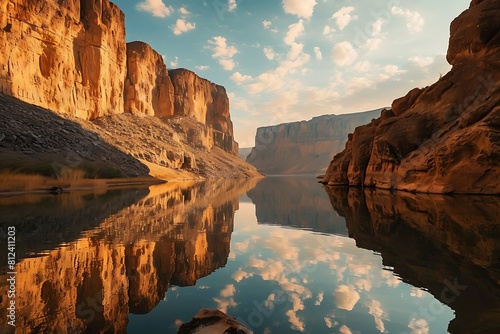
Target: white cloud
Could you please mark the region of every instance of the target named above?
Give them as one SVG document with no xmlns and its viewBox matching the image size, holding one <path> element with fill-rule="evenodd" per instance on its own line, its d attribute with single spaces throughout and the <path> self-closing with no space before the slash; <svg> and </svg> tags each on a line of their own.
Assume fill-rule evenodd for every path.
<svg viewBox="0 0 500 334">
<path fill-rule="evenodd" d="M 396 16 L 400 16 L 406 18 L 407 22 L 407 27 L 410 32 L 415 33 L 422 31 L 425 21 L 425 19 L 420 15 L 422 14 L 395 6 L 391 8 L 391 14 L 392 14 Z"/>
<path fill-rule="evenodd" d="M 325 25 L 322 33 L 323 36 L 328 36 L 332 33 L 336 31 L 336 30 L 328 25 Z"/>
<path fill-rule="evenodd" d="M 371 66 L 370 62 L 366 61 L 360 61 L 353 65 L 351 69 L 356 72 L 359 73 L 361 73 L 366 72 L 371 70 Z"/>
<path fill-rule="evenodd" d="M 262 24 L 265 29 L 269 29 L 271 27 L 272 23 L 271 21 L 265 20 L 262 23 Z"/>
<path fill-rule="evenodd" d="M 196 24 L 192 23 L 189 22 L 183 19 L 178 19 L 175 25 L 171 27 L 171 29 L 175 35 L 180 35 L 184 33 L 188 32 L 196 28 Z"/>
<path fill-rule="evenodd" d="M 434 62 L 434 59 L 431 57 L 422 57 L 416 56 L 408 59 L 411 64 L 420 67 L 426 67 L 430 65 Z"/>
<path fill-rule="evenodd" d="M 232 59 L 219 59 L 219 63 L 224 69 L 228 71 L 232 71 L 234 69 L 235 65 L 234 60 Z"/>
<path fill-rule="evenodd" d="M 208 43 L 213 45 L 213 49 L 214 53 L 213 53 L 212 57 L 217 58 L 231 58 L 238 52 L 235 46 L 228 46 L 227 44 L 227 40 L 225 37 L 219 36 L 215 36 L 217 37 L 213 37 L 213 39 L 208 41 Z"/>
<path fill-rule="evenodd" d="M 209 66 L 203 65 L 198 65 L 200 66 L 195 66 L 195 68 L 201 71 L 209 69 Z"/>
<path fill-rule="evenodd" d="M 142 2 L 141 2 L 136 5 L 137 10 L 145 11 L 150 13 L 154 16 L 157 17 L 161 17 L 163 18 L 171 15 L 174 9 L 170 6 L 166 6 L 163 2 L 162 0 L 146 0 Z"/>
<path fill-rule="evenodd" d="M 323 59 L 322 54 L 322 53 L 319 47 L 314 47 L 314 52 L 317 60 L 321 60 Z"/>
<path fill-rule="evenodd" d="M 228 10 L 229 12 L 233 12 L 237 7 L 237 5 L 236 0 L 228 0 Z"/>
<path fill-rule="evenodd" d="M 373 37 L 380 35 L 382 28 L 383 21 L 381 19 L 377 19 L 372 25 L 372 29 L 371 33 Z"/>
<path fill-rule="evenodd" d="M 315 0 L 283 0 L 282 2 L 283 8 L 285 13 L 295 15 L 299 17 L 305 18 L 307 19 L 311 17 L 314 11 L 315 4 L 317 4 Z"/>
<path fill-rule="evenodd" d="M 383 40 L 380 38 L 370 38 L 369 40 L 368 38 L 366 45 L 362 46 L 369 51 L 372 51 L 378 49 Z"/>
<path fill-rule="evenodd" d="M 275 53 L 272 47 L 265 47 L 263 50 L 263 51 L 265 55 L 268 60 L 273 60 L 275 57 Z"/>
<path fill-rule="evenodd" d="M 404 73 L 404 71 L 399 69 L 399 67 L 395 65 L 387 65 L 383 68 L 386 74 L 393 76 L 399 74 Z"/>
<path fill-rule="evenodd" d="M 186 8 L 182 7 L 179 9 L 179 12 L 183 15 L 189 15 L 191 14 Z"/>
<path fill-rule="evenodd" d="M 178 63 L 178 57 L 175 57 L 173 61 L 170 61 L 170 66 L 173 67 L 177 67 Z"/>
<path fill-rule="evenodd" d="M 236 83 L 242 83 L 244 82 L 252 79 L 252 77 L 247 75 L 244 75 L 239 72 L 234 72 L 230 77 L 230 79 Z"/>
<path fill-rule="evenodd" d="M 410 322 L 408 326 L 408 327 L 411 331 L 411 334 L 428 334 L 429 332 L 428 322 L 424 319 L 420 319 L 413 318 Z"/>
<path fill-rule="evenodd" d="M 336 44 L 332 49 L 331 56 L 333 61 L 336 65 L 341 67 L 348 66 L 352 65 L 358 56 L 357 52 L 354 49 L 351 43 L 345 41 Z"/>
<path fill-rule="evenodd" d="M 304 31 L 304 29 L 303 20 L 301 19 L 296 23 L 289 25 L 288 28 L 289 29 L 284 39 L 284 42 L 289 45 L 290 45 L 295 42 L 296 39 L 301 36 Z"/>
<path fill-rule="evenodd" d="M 344 7 L 337 11 L 337 12 L 333 14 L 331 18 L 336 20 L 337 25 L 340 30 L 343 30 L 352 20 L 357 18 L 357 16 L 351 16 L 351 14 L 355 9 L 354 7 L 350 6 L 348 7 Z"/>
<path fill-rule="evenodd" d="M 238 51 L 235 46 L 229 46 L 225 37 L 219 36 L 211 38 L 213 39 L 208 41 L 209 44 L 213 45 L 212 50 L 213 52 L 212 57 L 218 59 L 221 66 L 226 70 L 230 71 L 234 69 L 235 65 L 234 61 L 232 58 Z"/>
</svg>

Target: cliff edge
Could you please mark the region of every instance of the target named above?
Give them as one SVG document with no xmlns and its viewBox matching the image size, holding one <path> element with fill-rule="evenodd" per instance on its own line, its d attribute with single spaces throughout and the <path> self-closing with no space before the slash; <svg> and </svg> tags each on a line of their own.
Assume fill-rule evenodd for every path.
<svg viewBox="0 0 500 334">
<path fill-rule="evenodd" d="M 381 116 L 367 125 L 356 128 L 346 144 L 345 149 L 334 157 L 322 182 L 329 185 L 350 185 L 433 193 L 500 194 L 500 39 L 500 0 L 474 0 L 468 9 L 452 22 L 447 60 L 453 67 L 448 73 L 431 86 L 410 91 L 407 95 L 394 101 L 391 109 L 383 110 Z"/>
</svg>

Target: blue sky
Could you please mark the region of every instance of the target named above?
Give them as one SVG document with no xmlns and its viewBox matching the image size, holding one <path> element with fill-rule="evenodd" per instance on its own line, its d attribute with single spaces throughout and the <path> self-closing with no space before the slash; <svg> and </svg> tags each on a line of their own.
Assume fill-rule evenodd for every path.
<svg viewBox="0 0 500 334">
<path fill-rule="evenodd" d="M 450 70 L 445 58 L 451 21 L 469 6 L 470 0 L 442 1 L 376 0 L 168 0 L 113 0 L 126 15 L 127 41 L 141 40 L 148 43 L 164 57 L 168 69 L 184 67 L 213 82 L 225 86 L 229 94 L 236 139 L 242 148 L 253 146 L 256 127 L 292 121 L 305 120 L 322 114 L 340 114 L 370 110 L 389 105 L 394 99 L 404 95 L 414 87 L 425 87 Z"/>
</svg>

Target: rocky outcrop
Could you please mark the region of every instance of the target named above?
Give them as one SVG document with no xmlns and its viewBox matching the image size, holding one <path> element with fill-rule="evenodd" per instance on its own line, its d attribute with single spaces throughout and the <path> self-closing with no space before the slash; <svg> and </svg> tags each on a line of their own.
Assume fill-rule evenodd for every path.
<svg viewBox="0 0 500 334">
<path fill-rule="evenodd" d="M 168 117 L 174 115 L 174 88 L 170 79 L 167 68 L 163 60 L 163 57 L 151 48 L 148 44 L 141 42 L 132 42 L 127 44 L 127 75 L 125 83 L 125 99 L 124 108 L 125 112 L 136 113 L 141 113 L 152 116 L 163 117 Z"/>
<path fill-rule="evenodd" d="M 177 69 L 168 71 L 174 87 L 174 114 L 180 116 L 187 116 L 195 119 L 199 122 L 208 125 L 211 131 L 214 145 L 220 147 L 234 155 L 238 155 L 238 144 L 234 141 L 233 132 L 233 125 L 230 118 L 229 107 L 229 100 L 224 87 L 215 84 L 205 79 L 199 77 L 195 73 L 185 69 Z"/>
<path fill-rule="evenodd" d="M 110 135 L 108 144 L 146 162 L 150 171 L 166 168 L 175 170 L 166 174 L 183 177 L 187 176 L 181 170 L 189 170 L 192 176 L 216 176 L 203 172 L 203 165 L 217 165 L 217 160 L 226 162 L 225 171 L 231 173 L 229 168 L 238 152 L 238 144 L 234 141 L 233 128 L 229 111 L 229 100 L 224 88 L 183 69 L 171 72 L 172 80 L 162 57 L 148 45 L 142 42 L 125 43 L 125 24 L 124 15 L 118 7 L 107 0 L 83 1 L 54 1 L 0 0 L 0 92 L 37 106 L 55 111 L 72 120 L 77 119 L 96 122 L 81 126 L 91 128 L 96 124 L 111 124 L 121 121 L 122 114 L 145 115 L 171 120 L 164 130 L 160 123 L 146 118 L 133 118 L 137 124 L 132 124 L 121 139 Z M 111 161 L 116 165 L 123 166 L 122 161 L 113 162 L 114 155 L 107 156 L 99 154 L 97 158 L 90 151 L 100 141 L 96 135 L 82 144 L 90 147 L 83 156 L 79 146 L 82 142 L 79 136 L 72 138 L 71 133 L 67 133 L 70 142 L 75 142 L 72 153 L 80 156 L 78 160 L 92 163 L 104 158 L 104 163 Z M 34 152 L 43 160 L 51 160 L 42 144 L 29 137 L 26 141 L 22 135 L 22 147 L 30 156 Z M 134 166 L 123 173 L 128 176 L 145 174 L 148 170 Z M 140 136 L 144 147 L 138 148 L 129 137 L 144 133 L 150 136 Z M 11 143 L 20 142 L 16 134 L 0 133 Z M 251 166 L 242 162 L 235 163 L 248 171 L 253 170 Z M 33 133 L 32 125 L 28 124 L 21 132 Z M 103 129 L 103 134 L 115 134 L 115 128 Z M 0 145 L 0 148 L 13 148 L 18 151 L 18 145 Z M 16 115 L 7 114 L 5 120 L 16 119 Z M 146 141 L 159 142 L 154 145 L 144 145 Z M 157 125 L 154 130 L 159 132 L 153 132 L 151 122 Z M 253 176 L 259 175 L 254 169 Z"/>
<path fill-rule="evenodd" d="M 333 155 L 341 151 L 347 140 L 347 135 L 353 131 L 356 127 L 369 122 L 380 115 L 380 110 L 342 115 L 327 115 L 314 118 L 308 121 L 286 123 L 273 126 L 258 128 L 255 139 L 255 146 L 246 160 L 256 167 L 263 174 L 311 174 L 324 173 L 327 165 Z"/>
<path fill-rule="evenodd" d="M 406 282 L 430 292 L 440 301 L 454 309 L 455 317 L 449 324 L 448 332 L 453 334 L 470 333 L 497 333 L 500 329 L 500 319 L 497 315 L 500 309 L 500 277 L 499 262 L 500 246 L 498 242 L 500 227 L 500 198 L 496 196 L 446 196 L 430 194 L 414 194 L 403 192 L 392 193 L 386 190 L 364 189 L 352 187 L 325 187 L 330 197 L 333 208 L 345 219 L 349 236 L 356 239 L 356 246 L 374 251 L 380 254 L 385 267 L 392 267 L 396 275 Z"/>
<path fill-rule="evenodd" d="M 123 91 L 126 72 L 126 55 L 124 15 L 117 6 L 107 0 L 56 1 L 6 0 L 1 2 L 0 15 L 0 43 L 2 51 L 0 53 L 0 91 L 34 104 L 73 115 L 85 119 L 94 119 L 107 114 L 123 112 Z"/>
<path fill-rule="evenodd" d="M 362 127 L 357 128 L 349 139 L 344 150 L 334 157 L 322 182 L 331 185 L 345 185 L 387 188 L 434 193 L 454 193 L 499 194 L 500 190 L 500 81 L 500 12 L 498 0 L 472 1 L 470 8 L 451 23 L 451 34 L 447 59 L 454 68 L 433 85 L 422 89 L 414 89 L 404 97 L 394 101 L 391 109 L 383 111 L 381 117 Z"/>
<path fill-rule="evenodd" d="M 241 324 L 234 318 L 219 310 L 205 309 L 201 309 L 193 318 L 189 323 L 185 323 L 181 325 L 177 333 L 180 334 L 192 334 L 196 333 L 217 334 L 231 333 L 244 334 L 251 334 L 253 333 Z"/>
</svg>

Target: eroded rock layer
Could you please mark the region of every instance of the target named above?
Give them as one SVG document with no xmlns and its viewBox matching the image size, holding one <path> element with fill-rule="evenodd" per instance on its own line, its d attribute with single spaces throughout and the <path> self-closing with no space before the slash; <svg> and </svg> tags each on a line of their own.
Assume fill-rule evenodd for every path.
<svg viewBox="0 0 500 334">
<path fill-rule="evenodd" d="M 347 140 L 347 135 L 353 131 L 356 127 L 367 123 L 380 115 L 380 109 L 367 112 L 342 115 L 327 115 L 314 118 L 308 121 L 304 121 L 280 124 L 278 125 L 258 128 L 255 139 L 255 146 L 246 160 L 253 165 L 261 172 L 265 174 L 291 174 L 324 173 L 327 165 L 333 155 L 341 151 Z"/>
<path fill-rule="evenodd" d="M 452 22 L 447 59 L 454 68 L 430 87 L 410 91 L 406 96 L 394 101 L 391 109 L 383 111 L 381 117 L 364 126 L 357 128 L 349 139 L 344 150 L 334 157 L 323 180 L 324 184 L 337 185 L 368 186 L 434 193 L 461 193 L 500 194 L 500 56 L 500 1 L 495 0 L 472 1 L 471 6 Z"/>
</svg>

